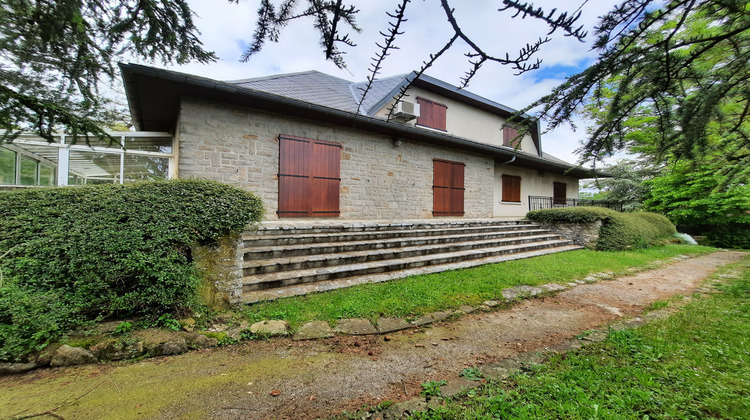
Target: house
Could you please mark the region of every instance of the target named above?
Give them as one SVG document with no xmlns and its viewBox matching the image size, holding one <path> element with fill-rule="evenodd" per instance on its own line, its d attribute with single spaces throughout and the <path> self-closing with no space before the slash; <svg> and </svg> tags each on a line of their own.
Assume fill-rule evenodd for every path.
<svg viewBox="0 0 750 420">
<path fill-rule="evenodd" d="M 555 233 L 519 219 L 541 200 L 551 205 L 565 205 L 578 197 L 578 180 L 595 174 L 544 153 L 539 127 L 526 118 L 519 127 L 508 122 L 514 110 L 431 77 L 410 74 L 375 80 L 363 97 L 367 83 L 355 83 L 314 71 L 225 82 L 141 65 L 120 64 L 132 118 L 138 131 L 112 134 L 120 144 L 93 139 L 90 144 L 76 144 L 62 133 L 50 141 L 26 135 L 0 147 L 0 188 L 39 185 L 68 185 L 126 182 L 145 179 L 196 178 L 218 180 L 253 192 L 263 200 L 268 221 L 240 239 L 229 237 L 197 254 L 209 256 L 217 272 L 204 275 L 215 291 L 212 298 L 231 303 L 250 302 L 408 276 L 577 249 L 577 245 Z"/>
<path fill-rule="evenodd" d="M 174 133 L 172 176 L 209 178 L 250 190 L 264 199 L 268 218 L 419 219 L 449 216 L 470 218 L 521 217 L 528 211 L 530 196 L 554 197 L 555 202 L 578 198 L 578 179 L 591 177 L 594 173 L 543 153 L 539 126 L 533 123 L 521 139 L 522 129 L 505 124 L 515 110 L 423 74 L 414 80 L 401 98 L 399 93 L 415 75 L 410 74 L 375 80 L 363 100 L 365 82 L 355 83 L 315 71 L 254 78 L 226 82 L 134 64 L 120 64 L 132 117 L 138 131 Z"/>
</svg>

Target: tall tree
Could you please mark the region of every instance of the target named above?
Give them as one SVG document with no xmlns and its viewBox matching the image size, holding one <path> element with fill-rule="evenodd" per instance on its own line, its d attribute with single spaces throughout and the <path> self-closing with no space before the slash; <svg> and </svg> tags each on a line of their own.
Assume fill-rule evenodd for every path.
<svg viewBox="0 0 750 420">
<path fill-rule="evenodd" d="M 185 0 L 1 0 L 0 5 L 0 143 L 13 139 L 22 131 L 33 130 L 43 137 L 50 139 L 53 131 L 63 129 L 74 136 L 91 134 L 106 137 L 103 125 L 114 118 L 108 100 L 100 91 L 101 84 L 116 78 L 116 61 L 121 57 L 128 55 L 169 63 L 185 63 L 189 61 L 209 62 L 216 58 L 213 54 L 203 50 L 193 19 L 193 14 Z"/>
<path fill-rule="evenodd" d="M 747 149 L 749 134 L 745 124 L 750 114 L 750 11 L 745 0 L 623 0 L 602 17 L 594 32 L 593 48 L 599 52 L 597 63 L 574 76 L 523 111 L 538 109 L 538 117 L 546 121 L 550 130 L 570 121 L 586 101 L 601 98 L 603 90 L 611 87 L 613 94 L 600 125 L 588 137 L 580 151 L 584 160 L 594 162 L 625 147 L 623 124 L 640 106 L 652 106 L 660 135 L 652 150 L 657 159 L 670 155 L 680 158 L 692 159 L 707 153 L 706 129 L 710 124 L 725 122 L 726 115 L 719 110 L 730 102 L 736 105 L 737 113 L 730 116 L 735 124 L 726 127 L 735 147 L 727 148 L 728 158 L 741 164 L 732 168 L 750 167 L 750 154 Z M 538 68 L 540 62 L 534 57 L 555 31 L 583 40 L 588 34 L 576 24 L 585 1 L 573 12 L 546 11 L 526 2 L 515 0 L 504 0 L 499 13 L 510 13 L 512 17 L 538 19 L 549 25 L 549 33 L 514 54 L 489 53 L 493 46 L 481 45 L 467 35 L 448 0 L 440 0 L 440 7 L 446 15 L 448 40 L 443 47 L 428 54 L 416 74 L 420 75 L 448 50 L 461 43 L 469 47 L 468 68 L 463 79 L 464 87 L 484 64 L 495 63 L 512 66 L 520 73 Z M 295 13 L 298 0 L 279 0 L 276 6 L 272 0 L 263 0 L 258 12 L 258 21 L 251 48 L 247 51 L 246 58 L 258 51 L 266 40 L 276 40 L 281 29 L 294 19 L 313 16 L 326 56 L 340 66 L 345 66 L 344 56 L 334 47 L 348 39 L 348 29 L 336 23 L 354 21 L 357 9 L 340 1 L 307 0 L 305 12 Z M 396 45 L 395 39 L 404 35 L 399 26 L 408 18 L 407 6 L 411 0 L 402 0 L 396 10 L 389 14 L 392 20 L 370 70 L 370 78 L 377 77 L 383 60 Z M 618 77 L 616 88 L 610 84 Z"/>
</svg>

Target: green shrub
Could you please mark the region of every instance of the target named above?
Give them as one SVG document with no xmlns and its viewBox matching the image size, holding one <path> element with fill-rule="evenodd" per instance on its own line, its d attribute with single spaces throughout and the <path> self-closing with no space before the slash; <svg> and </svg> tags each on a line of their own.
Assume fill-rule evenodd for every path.
<svg viewBox="0 0 750 420">
<path fill-rule="evenodd" d="M 186 312 L 198 306 L 196 293 L 200 280 L 192 264 L 191 245 L 208 243 L 228 233 L 242 231 L 248 223 L 262 218 L 262 206 L 259 199 L 247 192 L 216 182 L 192 180 L 58 188 L 45 188 L 0 192 L 0 256 L 0 267 L 6 283 L 0 295 L 0 350 L 0 358 L 8 360 L 8 354 L 19 355 L 18 346 L 10 347 L 14 339 L 25 339 L 30 348 L 40 348 L 49 337 L 55 337 L 86 321 L 112 315 L 157 317 L 161 314 Z M 49 325 L 37 327 L 47 335 L 38 341 L 19 329 L 18 320 L 34 316 L 47 317 L 36 309 L 54 301 L 55 313 L 50 315 Z M 13 308 L 13 300 L 20 297 L 29 303 L 23 308 Z M 67 320 L 57 318 L 64 312 Z"/>
<path fill-rule="evenodd" d="M 602 222 L 596 247 L 599 250 L 622 250 L 636 248 L 644 248 L 656 244 L 661 240 L 676 234 L 675 226 L 665 217 L 659 214 L 646 212 L 622 213 L 609 209 L 594 207 L 567 207 L 539 210 L 529 212 L 526 217 L 530 220 L 542 223 L 590 223 L 598 220 Z"/>
<path fill-rule="evenodd" d="M 716 228 L 707 232 L 706 233 L 706 238 L 709 245 L 722 248 L 745 249 L 750 249 L 750 223 L 744 224 L 735 224 Z"/>
</svg>

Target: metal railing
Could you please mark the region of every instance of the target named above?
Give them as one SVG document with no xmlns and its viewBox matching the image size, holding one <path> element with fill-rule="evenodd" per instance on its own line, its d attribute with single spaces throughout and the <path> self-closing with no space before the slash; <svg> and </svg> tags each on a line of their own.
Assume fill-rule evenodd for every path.
<svg viewBox="0 0 750 420">
<path fill-rule="evenodd" d="M 529 211 L 560 207 L 594 206 L 603 207 L 622 212 L 623 210 L 623 203 L 597 200 L 585 200 L 566 198 L 562 198 L 539 196 L 529 196 Z"/>
</svg>

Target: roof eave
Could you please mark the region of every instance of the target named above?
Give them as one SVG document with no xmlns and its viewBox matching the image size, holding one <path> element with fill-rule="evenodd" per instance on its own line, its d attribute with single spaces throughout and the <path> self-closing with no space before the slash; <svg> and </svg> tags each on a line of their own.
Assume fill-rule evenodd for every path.
<svg viewBox="0 0 750 420">
<path fill-rule="evenodd" d="M 141 65 L 120 63 L 123 78 L 132 116 L 137 129 L 169 131 L 174 127 L 145 127 L 141 103 L 150 99 L 144 97 L 138 89 L 139 77 L 159 79 L 161 85 L 177 84 L 181 95 L 223 102 L 311 119 L 326 121 L 344 126 L 376 132 L 398 138 L 454 147 L 490 156 L 499 161 L 506 161 L 515 156 L 514 166 L 522 166 L 540 170 L 561 173 L 580 178 L 602 177 L 606 174 L 579 167 L 559 164 L 530 154 L 481 143 L 447 134 L 387 121 L 379 118 L 344 111 L 255 90 L 235 86 L 230 84 L 201 77 Z M 145 92 L 154 95 L 153 101 L 158 98 L 159 92 Z M 180 109 L 174 109 L 173 125 Z"/>
</svg>

